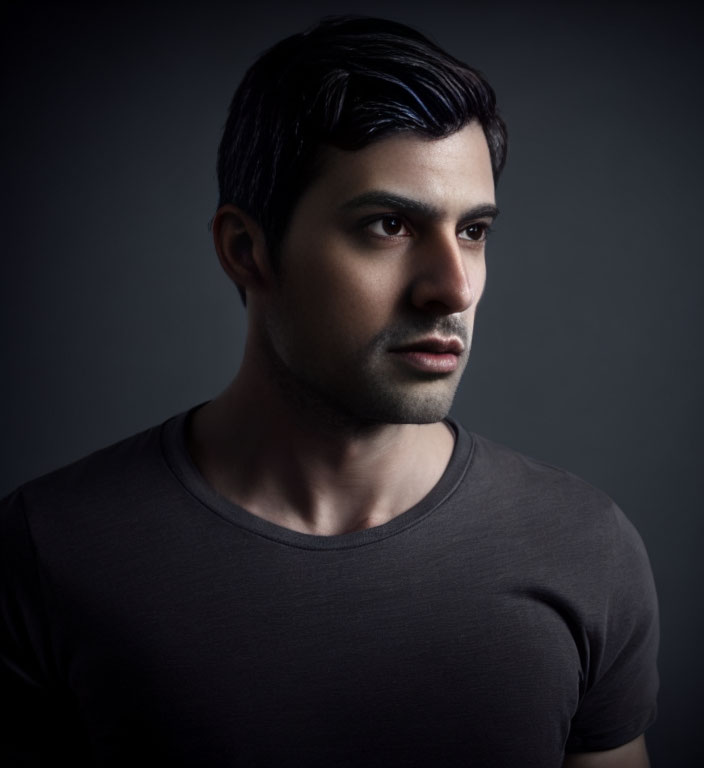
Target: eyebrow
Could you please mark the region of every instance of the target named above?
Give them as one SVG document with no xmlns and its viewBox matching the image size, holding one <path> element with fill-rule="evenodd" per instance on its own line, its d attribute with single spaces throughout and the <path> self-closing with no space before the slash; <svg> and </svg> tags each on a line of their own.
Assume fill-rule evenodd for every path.
<svg viewBox="0 0 704 768">
<path fill-rule="evenodd" d="M 372 190 L 350 199 L 340 207 L 344 210 L 354 210 L 365 207 L 384 207 L 417 214 L 429 218 L 442 218 L 442 210 L 428 203 L 404 196 L 391 193 L 381 190 Z M 495 219 L 500 212 L 496 205 L 487 203 L 478 205 L 468 209 L 461 214 L 460 220 L 487 218 Z"/>
</svg>

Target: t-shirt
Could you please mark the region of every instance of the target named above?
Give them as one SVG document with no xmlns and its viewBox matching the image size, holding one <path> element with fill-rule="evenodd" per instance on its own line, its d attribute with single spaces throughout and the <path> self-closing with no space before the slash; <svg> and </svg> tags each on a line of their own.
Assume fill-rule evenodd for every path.
<svg viewBox="0 0 704 768">
<path fill-rule="evenodd" d="M 566 752 L 611 749 L 638 737 L 655 719 L 657 606 L 648 558 L 637 532 L 607 496 L 569 473 L 524 456 L 448 422 L 456 434 L 454 453 L 441 480 L 418 504 L 383 525 L 343 535 L 319 536 L 292 531 L 253 515 L 217 494 L 198 473 L 185 446 L 187 412 L 21 487 L 1 504 L 2 564 L 0 650 L 0 689 L 4 704 L 0 761 L 4 765 L 69 765 L 270 766 L 450 766 L 559 768 Z"/>
</svg>

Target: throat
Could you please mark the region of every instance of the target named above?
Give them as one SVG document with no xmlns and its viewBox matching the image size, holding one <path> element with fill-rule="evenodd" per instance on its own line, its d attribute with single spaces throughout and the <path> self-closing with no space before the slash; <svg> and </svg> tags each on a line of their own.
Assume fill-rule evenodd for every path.
<svg viewBox="0 0 704 768">
<path fill-rule="evenodd" d="M 222 496 L 251 514 L 288 529 L 312 535 L 332 536 L 355 532 L 383 525 L 414 506 L 428 494 L 441 478 L 449 462 L 454 446 L 454 434 L 446 423 L 390 425 L 371 439 L 314 435 L 265 424 L 222 412 L 223 405 L 213 401 L 194 413 L 188 433 L 188 446 L 194 462 L 205 480 Z"/>
</svg>

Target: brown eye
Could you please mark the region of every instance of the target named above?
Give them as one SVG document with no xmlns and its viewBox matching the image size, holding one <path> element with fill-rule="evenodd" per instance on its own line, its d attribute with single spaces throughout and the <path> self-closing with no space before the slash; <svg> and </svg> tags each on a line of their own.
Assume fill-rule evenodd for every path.
<svg viewBox="0 0 704 768">
<path fill-rule="evenodd" d="M 485 240 L 489 231 L 489 225 L 482 223 L 475 223 L 464 228 L 460 233 L 460 237 L 475 242 L 480 242 Z"/>
<path fill-rule="evenodd" d="M 403 226 L 402 222 L 396 217 L 389 216 L 382 219 L 381 221 L 382 227 L 385 233 L 392 236 L 397 235 L 402 230 Z"/>
<path fill-rule="evenodd" d="M 369 225 L 370 230 L 374 235 L 389 237 L 404 236 L 407 234 L 405 226 L 399 217 L 391 215 L 387 215 L 380 218 Z"/>
</svg>

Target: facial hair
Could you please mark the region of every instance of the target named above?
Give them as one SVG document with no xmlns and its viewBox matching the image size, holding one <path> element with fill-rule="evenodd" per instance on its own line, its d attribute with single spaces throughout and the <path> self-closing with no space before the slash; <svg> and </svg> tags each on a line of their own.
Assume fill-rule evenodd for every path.
<svg viewBox="0 0 704 768">
<path fill-rule="evenodd" d="M 386 424 L 418 424 L 439 422 L 448 415 L 470 351 L 472 331 L 465 318 L 457 315 L 431 317 L 418 315 L 405 318 L 379 332 L 362 350 L 351 356 L 332 375 L 313 361 L 307 367 L 286 363 L 277 352 L 273 344 L 269 344 L 270 372 L 280 389 L 304 418 L 316 420 L 329 429 L 354 433 L 367 432 Z M 392 359 L 391 350 L 408 345 L 428 336 L 458 337 L 464 348 L 458 367 L 451 375 L 399 369 Z"/>
</svg>

